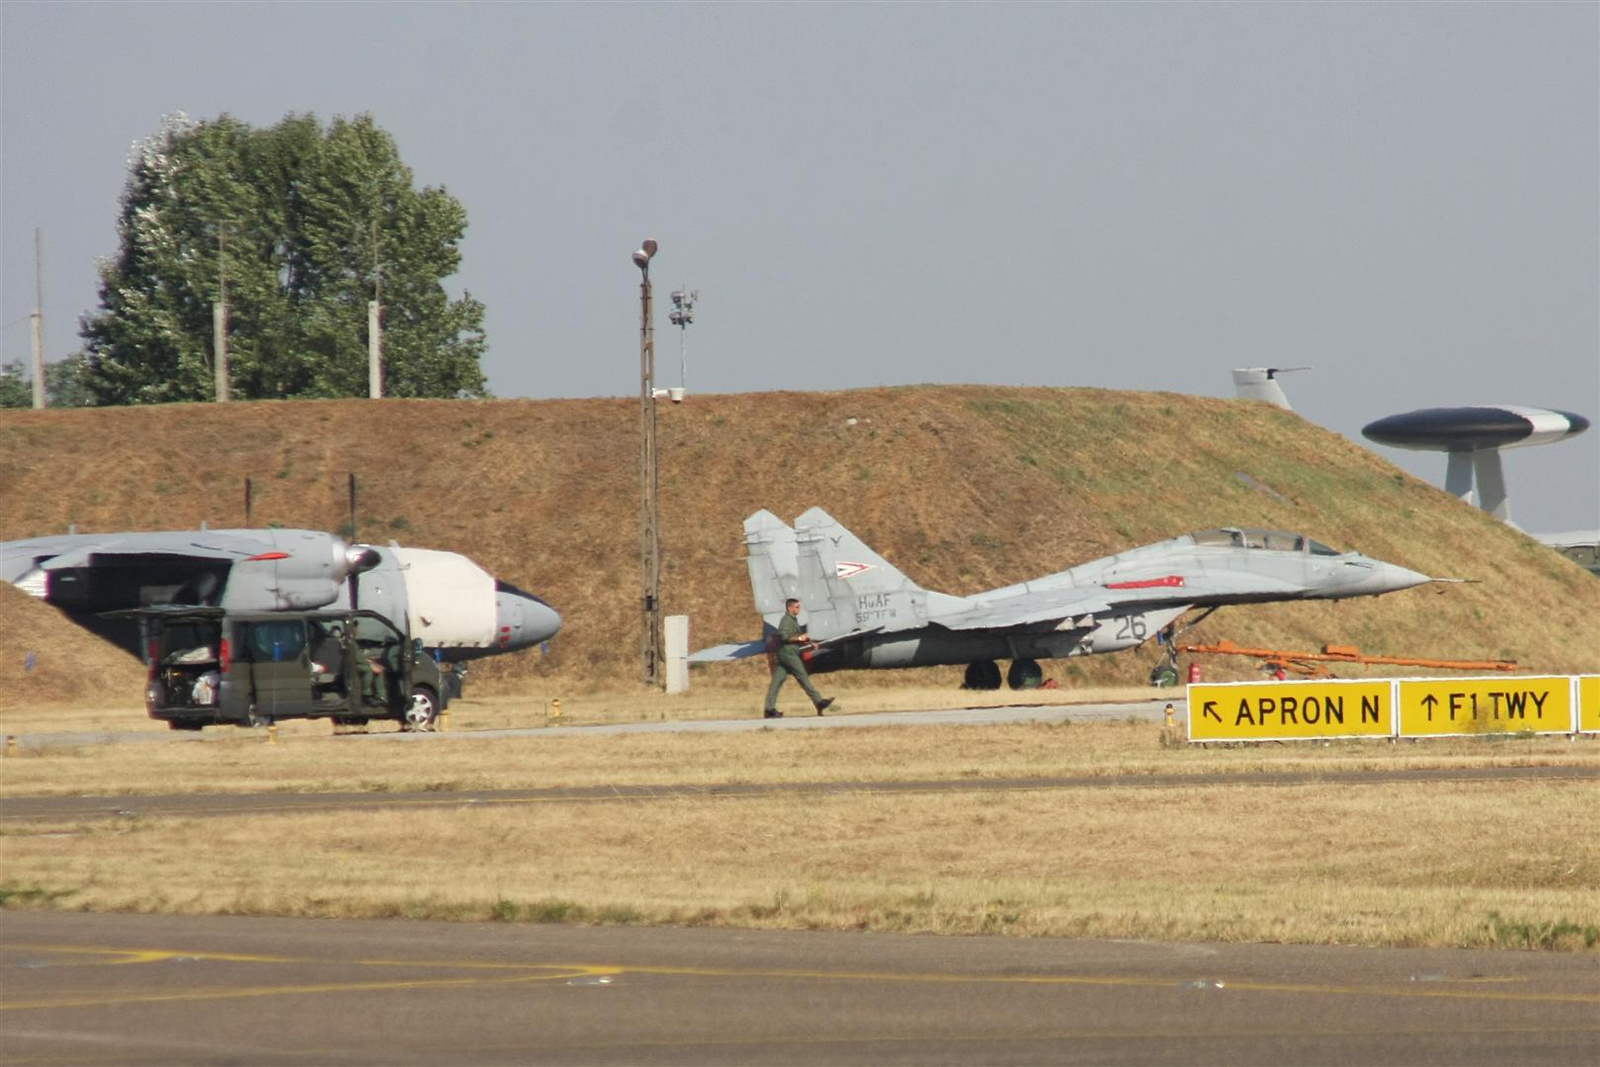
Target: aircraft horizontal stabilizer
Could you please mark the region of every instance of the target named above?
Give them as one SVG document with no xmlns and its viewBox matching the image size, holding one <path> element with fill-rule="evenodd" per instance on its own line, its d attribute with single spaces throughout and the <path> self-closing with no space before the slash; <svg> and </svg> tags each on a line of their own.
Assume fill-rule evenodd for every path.
<svg viewBox="0 0 1600 1067">
<path fill-rule="evenodd" d="M 741 644 L 733 643 L 716 646 L 695 652 L 687 658 L 690 664 L 701 663 L 733 662 L 761 654 L 766 650 L 765 638 Z"/>
</svg>

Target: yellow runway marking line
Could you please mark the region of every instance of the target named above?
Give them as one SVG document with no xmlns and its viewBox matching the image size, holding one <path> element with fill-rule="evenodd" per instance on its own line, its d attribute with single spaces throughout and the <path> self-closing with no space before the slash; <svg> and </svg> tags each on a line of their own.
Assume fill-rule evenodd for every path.
<svg viewBox="0 0 1600 1067">
<path fill-rule="evenodd" d="M 504 977 L 475 977 L 352 982 L 328 982 L 298 985 L 213 988 L 165 993 L 122 993 L 55 997 L 32 1001 L 0 1002 L 0 1011 L 35 1010 L 100 1006 L 254 998 L 258 997 L 361 992 L 414 990 L 518 984 L 588 977 L 616 973 L 604 968 L 597 970 L 559 970 L 546 974 L 526 974 Z"/>
<path fill-rule="evenodd" d="M 954 984 L 1171 988 L 1182 984 L 1183 979 L 1101 975 L 997 975 L 681 967 L 617 964 L 561 963 L 516 963 L 444 960 L 361 959 L 355 960 L 79 946 L 9 945 L 7 951 L 61 952 L 107 956 L 106 964 L 150 963 L 179 959 L 270 964 L 316 964 L 325 966 L 400 967 L 458 970 L 539 972 L 505 977 L 468 977 L 223 988 L 186 992 L 107 994 L 30 1002 L 0 1002 L 0 1011 L 100 1004 L 237 998 L 327 992 L 433 988 L 475 985 L 500 985 L 602 976 L 647 975 L 712 978 L 768 978 L 806 980 Z M 1430 983 L 1434 989 L 1391 985 L 1360 986 L 1335 984 L 1258 982 L 1221 978 L 1224 989 L 1250 992 L 1472 1000 L 1477 1001 L 1600 1004 L 1600 993 L 1539 993 L 1481 988 L 1486 984 L 1509 984 L 1525 980 L 1515 976 L 1478 976 Z M 1460 989 L 1448 987 L 1471 984 L 1479 988 Z"/>
</svg>

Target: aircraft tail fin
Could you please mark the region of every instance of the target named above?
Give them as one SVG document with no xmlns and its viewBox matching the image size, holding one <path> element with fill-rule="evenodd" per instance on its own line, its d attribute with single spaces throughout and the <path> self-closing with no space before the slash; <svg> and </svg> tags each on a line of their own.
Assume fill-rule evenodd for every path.
<svg viewBox="0 0 1600 1067">
<path fill-rule="evenodd" d="M 827 641 L 856 632 L 902 630 L 926 625 L 930 601 L 955 600 L 923 589 L 873 550 L 821 508 L 811 508 L 797 519 L 795 528 L 800 596 L 807 619 L 807 630 L 818 641 Z"/>
<path fill-rule="evenodd" d="M 795 531 L 769 511 L 759 510 L 744 521 L 745 541 L 747 548 L 747 565 L 754 604 L 757 612 L 774 625 L 784 612 L 786 598 L 800 596 Z"/>
</svg>

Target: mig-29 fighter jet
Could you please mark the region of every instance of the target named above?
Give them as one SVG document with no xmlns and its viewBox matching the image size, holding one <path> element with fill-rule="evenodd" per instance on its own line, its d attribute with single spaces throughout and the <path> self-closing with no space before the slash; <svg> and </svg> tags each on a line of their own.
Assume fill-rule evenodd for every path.
<svg viewBox="0 0 1600 1067">
<path fill-rule="evenodd" d="M 164 605 L 215 607 L 230 612 L 302 611 L 322 608 L 365 609 L 405 624 L 426 650 L 454 662 L 533 647 L 558 632 L 562 619 L 546 602 L 490 575 L 464 555 L 434 550 L 352 544 L 325 532 L 284 529 L 238 529 L 65 535 L 0 543 L 0 578 L 52 604 L 77 623 L 137 655 L 143 655 L 139 624 L 125 612 Z"/>
<path fill-rule="evenodd" d="M 1211 529 L 1132 549 L 1030 581 L 962 598 L 920 588 L 820 508 L 811 508 L 791 528 L 765 509 L 744 520 L 748 567 L 755 606 L 770 633 L 784 612 L 786 598 L 798 598 L 809 618 L 804 627 L 815 643 L 807 658 L 810 671 L 966 664 L 965 686 L 976 689 L 998 689 L 1002 682 L 997 660 L 1010 659 L 1007 681 L 1013 689 L 1037 686 L 1043 674 L 1037 660 L 1117 651 L 1137 647 L 1197 607 L 1208 615 L 1222 605 L 1380 595 L 1434 581 L 1426 575 L 1351 552 L 1341 552 L 1297 533 L 1245 528 Z M 739 659 L 765 651 L 765 640 L 698 651 L 689 661 L 704 663 Z"/>
</svg>

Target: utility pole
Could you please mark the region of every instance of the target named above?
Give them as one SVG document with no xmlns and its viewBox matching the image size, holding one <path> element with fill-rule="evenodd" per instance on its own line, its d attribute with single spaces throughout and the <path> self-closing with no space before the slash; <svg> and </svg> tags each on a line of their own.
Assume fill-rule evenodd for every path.
<svg viewBox="0 0 1600 1067">
<path fill-rule="evenodd" d="M 31 316 L 32 322 L 32 405 L 34 409 L 46 408 L 46 386 L 43 347 L 43 315 L 42 311 L 43 295 L 42 266 L 42 231 L 37 227 L 35 233 L 36 255 L 36 306 Z"/>
<path fill-rule="evenodd" d="M 641 639 L 642 683 L 657 688 L 661 684 L 662 654 L 658 488 L 658 458 L 656 446 L 656 417 L 654 389 L 653 310 L 649 265 L 658 247 L 656 240 L 646 239 L 632 257 L 642 276 L 641 285 L 640 365 L 641 371 L 641 521 L 642 630 Z"/>
<path fill-rule="evenodd" d="M 219 260 L 219 299 L 213 306 L 213 334 L 215 389 L 215 400 L 219 403 L 226 403 L 231 399 L 230 385 L 228 339 L 228 313 L 226 279 L 226 247 L 225 242 L 226 224 L 221 224 L 218 228 Z"/>
<path fill-rule="evenodd" d="M 374 265 L 374 298 L 368 304 L 369 358 L 369 399 L 380 399 L 383 395 L 382 339 L 381 326 L 381 264 L 378 257 L 378 226 L 375 218 L 372 223 L 372 241 Z"/>
</svg>

